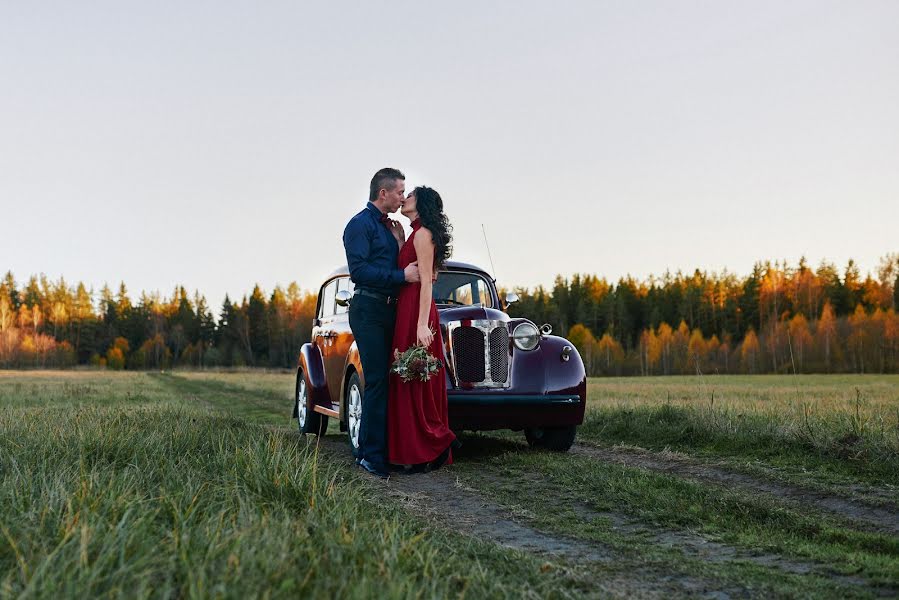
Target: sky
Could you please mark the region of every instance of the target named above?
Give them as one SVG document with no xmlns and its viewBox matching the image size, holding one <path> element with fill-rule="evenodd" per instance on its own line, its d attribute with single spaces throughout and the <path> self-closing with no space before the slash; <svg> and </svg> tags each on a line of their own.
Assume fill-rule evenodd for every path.
<svg viewBox="0 0 899 600">
<path fill-rule="evenodd" d="M 344 260 L 341 236 L 346 221 L 366 204 L 370 176 L 384 165 L 405 171 L 407 188 L 426 184 L 440 191 L 454 228 L 454 258 L 483 265 L 506 287 L 550 285 L 557 274 L 593 273 L 614 279 L 698 268 L 747 274 L 758 259 L 857 262 L 865 273 L 899 245 L 899 1 L 428 2 L 19 2 L 0 0 L 0 268 L 22 280 L 37 273 L 99 287 L 124 281 L 132 292 L 160 290 L 166 296 L 178 283 L 203 292 L 213 305 L 248 293 L 256 282 L 267 292 L 293 281 L 310 290 Z M 494 260 L 490 267 L 483 230 Z"/>
</svg>

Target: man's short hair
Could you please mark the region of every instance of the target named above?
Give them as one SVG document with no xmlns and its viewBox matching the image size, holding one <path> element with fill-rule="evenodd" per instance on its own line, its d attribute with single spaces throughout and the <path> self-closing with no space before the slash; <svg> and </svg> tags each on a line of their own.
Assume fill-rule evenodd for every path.
<svg viewBox="0 0 899 600">
<path fill-rule="evenodd" d="M 396 180 L 405 180 L 404 174 L 399 170 L 392 168 L 384 168 L 377 171 L 371 180 L 370 187 L 370 195 L 369 200 L 373 202 L 377 200 L 380 189 L 386 189 L 391 190 L 396 184 Z"/>
</svg>

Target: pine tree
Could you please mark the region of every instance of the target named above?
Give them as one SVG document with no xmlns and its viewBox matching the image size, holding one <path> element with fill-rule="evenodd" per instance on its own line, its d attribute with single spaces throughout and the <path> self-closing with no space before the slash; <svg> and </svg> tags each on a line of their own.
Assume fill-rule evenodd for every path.
<svg viewBox="0 0 899 600">
<path fill-rule="evenodd" d="M 266 316 L 266 301 L 261 288 L 256 284 L 246 304 L 246 316 L 248 323 L 249 350 L 251 364 L 255 365 L 267 363 L 269 351 L 269 343 Z"/>
<path fill-rule="evenodd" d="M 21 303 L 15 279 L 11 271 L 7 271 L 2 282 L 0 285 L 0 296 L 5 295 L 10 303 L 12 310 L 18 311 L 19 307 Z"/>
<path fill-rule="evenodd" d="M 270 298 L 267 308 L 267 325 L 269 352 L 269 365 L 273 367 L 289 367 L 291 363 L 288 354 L 287 323 L 288 311 L 287 298 L 280 286 L 276 286 Z"/>
</svg>

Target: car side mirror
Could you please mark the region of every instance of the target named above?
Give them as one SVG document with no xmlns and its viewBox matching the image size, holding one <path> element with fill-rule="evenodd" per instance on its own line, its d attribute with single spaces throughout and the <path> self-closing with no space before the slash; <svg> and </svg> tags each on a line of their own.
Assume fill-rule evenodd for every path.
<svg viewBox="0 0 899 600">
<path fill-rule="evenodd" d="M 349 291 L 341 290 L 336 293 L 336 301 L 339 306 L 344 307 L 348 307 L 350 304 L 352 296 Z"/>
<path fill-rule="evenodd" d="M 518 294 L 514 292 L 507 292 L 505 299 L 506 307 L 517 302 L 521 299 Z"/>
</svg>

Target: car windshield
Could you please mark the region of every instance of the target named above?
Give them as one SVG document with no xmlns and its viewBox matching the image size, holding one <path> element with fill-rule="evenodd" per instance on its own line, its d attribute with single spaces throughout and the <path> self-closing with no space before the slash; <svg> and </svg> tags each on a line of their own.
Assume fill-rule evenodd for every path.
<svg viewBox="0 0 899 600">
<path fill-rule="evenodd" d="M 433 297 L 436 304 L 464 306 L 475 305 L 481 305 L 488 308 L 492 307 L 492 295 L 487 281 L 479 274 L 454 271 L 440 271 L 436 281 L 433 286 Z"/>
</svg>

